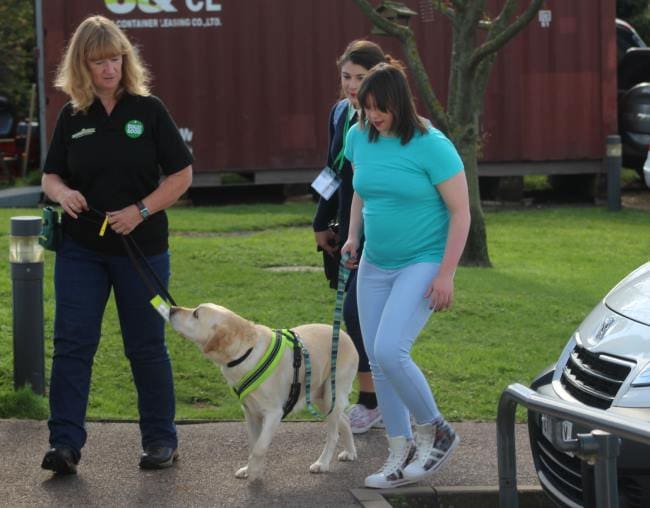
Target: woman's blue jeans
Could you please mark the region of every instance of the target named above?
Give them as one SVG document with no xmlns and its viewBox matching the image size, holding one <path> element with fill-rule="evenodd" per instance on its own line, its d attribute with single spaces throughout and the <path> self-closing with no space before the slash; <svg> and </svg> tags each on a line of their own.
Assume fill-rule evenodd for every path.
<svg viewBox="0 0 650 508">
<path fill-rule="evenodd" d="M 424 296 L 431 282 L 438 272 L 439 263 L 423 262 L 392 270 L 383 269 L 371 264 L 362 256 L 358 271 L 357 290 L 359 315 L 362 333 L 371 368 L 379 406 L 389 437 L 404 436 L 408 438 L 412 436 L 409 414 L 413 415 L 418 424 L 428 423 L 439 417 L 440 413 L 427 379 L 410 355 L 413 344 L 430 317 L 429 300 Z"/>
<path fill-rule="evenodd" d="M 93 359 L 99 343 L 103 314 L 112 288 L 113 289 L 123 340 L 125 354 L 129 361 L 137 392 L 142 446 L 155 445 L 177 447 L 177 440 L 175 424 L 175 399 L 171 363 L 164 340 L 164 321 L 148 302 L 152 296 L 128 256 L 106 256 L 85 248 L 66 237 L 56 254 L 55 269 L 56 310 L 54 328 L 54 351 L 50 387 L 50 417 L 48 421 L 51 446 L 70 446 L 78 455 L 86 440 L 84 424 L 90 385 Z M 146 257 L 162 282 L 167 286 L 170 273 L 169 253 Z"/>
</svg>

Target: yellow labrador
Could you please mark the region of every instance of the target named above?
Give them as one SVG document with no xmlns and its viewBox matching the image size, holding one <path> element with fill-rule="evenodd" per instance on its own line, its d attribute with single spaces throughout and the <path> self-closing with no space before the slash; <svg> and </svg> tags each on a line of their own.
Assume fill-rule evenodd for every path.
<svg viewBox="0 0 650 508">
<path fill-rule="evenodd" d="M 226 308 L 206 302 L 193 309 L 173 306 L 170 313 L 170 325 L 182 335 L 197 344 L 205 356 L 220 366 L 225 379 L 231 387 L 237 385 L 258 363 L 269 347 L 274 335 L 270 328 L 247 320 Z M 261 478 L 265 456 L 273 436 L 283 418 L 283 406 L 287 400 L 294 375 L 292 348 L 286 348 L 283 352 L 277 367 L 259 386 L 242 399 L 242 404 L 248 429 L 250 452 L 247 465 L 236 471 L 236 478 Z M 318 460 L 310 466 L 310 472 L 317 473 L 328 471 L 337 443 L 340 429 L 344 450 L 337 456 L 340 461 L 353 461 L 358 457 L 347 417 L 344 413 L 358 365 L 358 355 L 351 338 L 341 330 L 336 368 L 336 397 L 334 409 L 326 416 L 327 434 L 325 446 Z M 331 387 L 330 383 L 332 326 L 323 324 L 307 324 L 292 328 L 310 354 L 312 368 L 311 387 L 311 399 L 324 414 L 331 404 Z M 300 396 L 292 412 L 302 409 L 305 405 L 304 358 L 298 375 L 301 385 Z M 240 364 L 228 367 L 243 358 Z"/>
</svg>

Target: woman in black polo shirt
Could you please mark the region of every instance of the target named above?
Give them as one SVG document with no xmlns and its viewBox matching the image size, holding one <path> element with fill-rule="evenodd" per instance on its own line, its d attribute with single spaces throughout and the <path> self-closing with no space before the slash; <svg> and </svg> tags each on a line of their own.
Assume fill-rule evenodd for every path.
<svg viewBox="0 0 650 508">
<path fill-rule="evenodd" d="M 41 466 L 60 474 L 75 473 L 86 438 L 84 423 L 94 355 L 100 339 L 102 317 L 110 292 L 114 292 L 125 349 L 137 390 L 143 451 L 139 467 L 155 469 L 171 466 L 177 457 L 177 437 L 174 423 L 175 405 L 171 364 L 164 340 L 164 322 L 148 301 L 152 298 L 124 249 L 120 235 L 131 235 L 163 283 L 169 280 L 168 227 L 164 209 L 173 204 L 189 187 L 192 177 L 192 157 L 161 100 L 149 94 L 147 73 L 129 40 L 116 24 L 101 16 L 92 16 L 83 21 L 74 33 L 58 71 L 56 86 L 71 98 L 59 115 L 43 171 L 42 186 L 46 194 L 63 208 L 64 239 L 56 254 L 55 269 L 56 311 L 54 329 L 54 351 L 50 388 L 49 449 Z M 109 224 L 103 235 L 99 231 L 106 215 Z"/>
</svg>

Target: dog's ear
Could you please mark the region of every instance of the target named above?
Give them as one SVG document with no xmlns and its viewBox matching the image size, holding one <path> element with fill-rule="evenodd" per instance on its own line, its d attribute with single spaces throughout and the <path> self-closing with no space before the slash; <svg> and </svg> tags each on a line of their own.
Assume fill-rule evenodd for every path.
<svg viewBox="0 0 650 508">
<path fill-rule="evenodd" d="M 222 349 L 224 340 L 227 334 L 226 328 L 214 324 L 212 328 L 214 332 L 212 336 L 203 348 L 203 353 L 207 354 L 212 351 Z"/>
<path fill-rule="evenodd" d="M 214 333 L 212 337 L 203 348 L 203 352 L 207 354 L 211 351 L 225 352 L 236 344 L 243 346 L 252 346 L 255 342 L 255 331 L 252 323 L 237 316 L 237 317 L 230 317 L 224 321 L 213 326 Z M 241 349 L 238 346 L 235 350 Z"/>
</svg>

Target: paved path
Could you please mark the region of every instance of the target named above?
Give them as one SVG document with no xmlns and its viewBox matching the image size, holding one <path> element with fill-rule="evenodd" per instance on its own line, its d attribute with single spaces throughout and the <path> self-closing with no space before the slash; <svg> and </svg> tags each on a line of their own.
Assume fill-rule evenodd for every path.
<svg viewBox="0 0 650 508">
<path fill-rule="evenodd" d="M 234 471 L 243 464 L 247 454 L 246 432 L 244 422 L 227 422 L 179 425 L 181 459 L 173 469 L 153 472 L 138 470 L 139 436 L 137 423 L 90 423 L 88 442 L 84 449 L 78 475 L 60 478 L 40 469 L 40 461 L 47 447 L 47 427 L 45 422 L 25 420 L 0 420 L 0 506 L 80 506 L 88 507 L 145 506 L 168 507 L 330 507 L 342 508 L 359 506 L 349 490 L 362 487 L 365 476 L 380 467 L 385 458 L 387 445 L 382 431 L 374 430 L 355 438 L 360 460 L 354 463 L 333 462 L 330 473 L 318 475 L 309 474 L 309 465 L 319 456 L 326 433 L 319 422 L 287 422 L 282 424 L 271 446 L 267 462 L 267 475 L 263 481 L 249 482 L 234 478 Z M 466 422 L 454 424 L 462 440 L 456 452 L 428 486 L 498 486 L 495 423 Z M 517 449 L 518 485 L 539 485 L 533 468 L 525 425 L 517 425 Z"/>
</svg>

